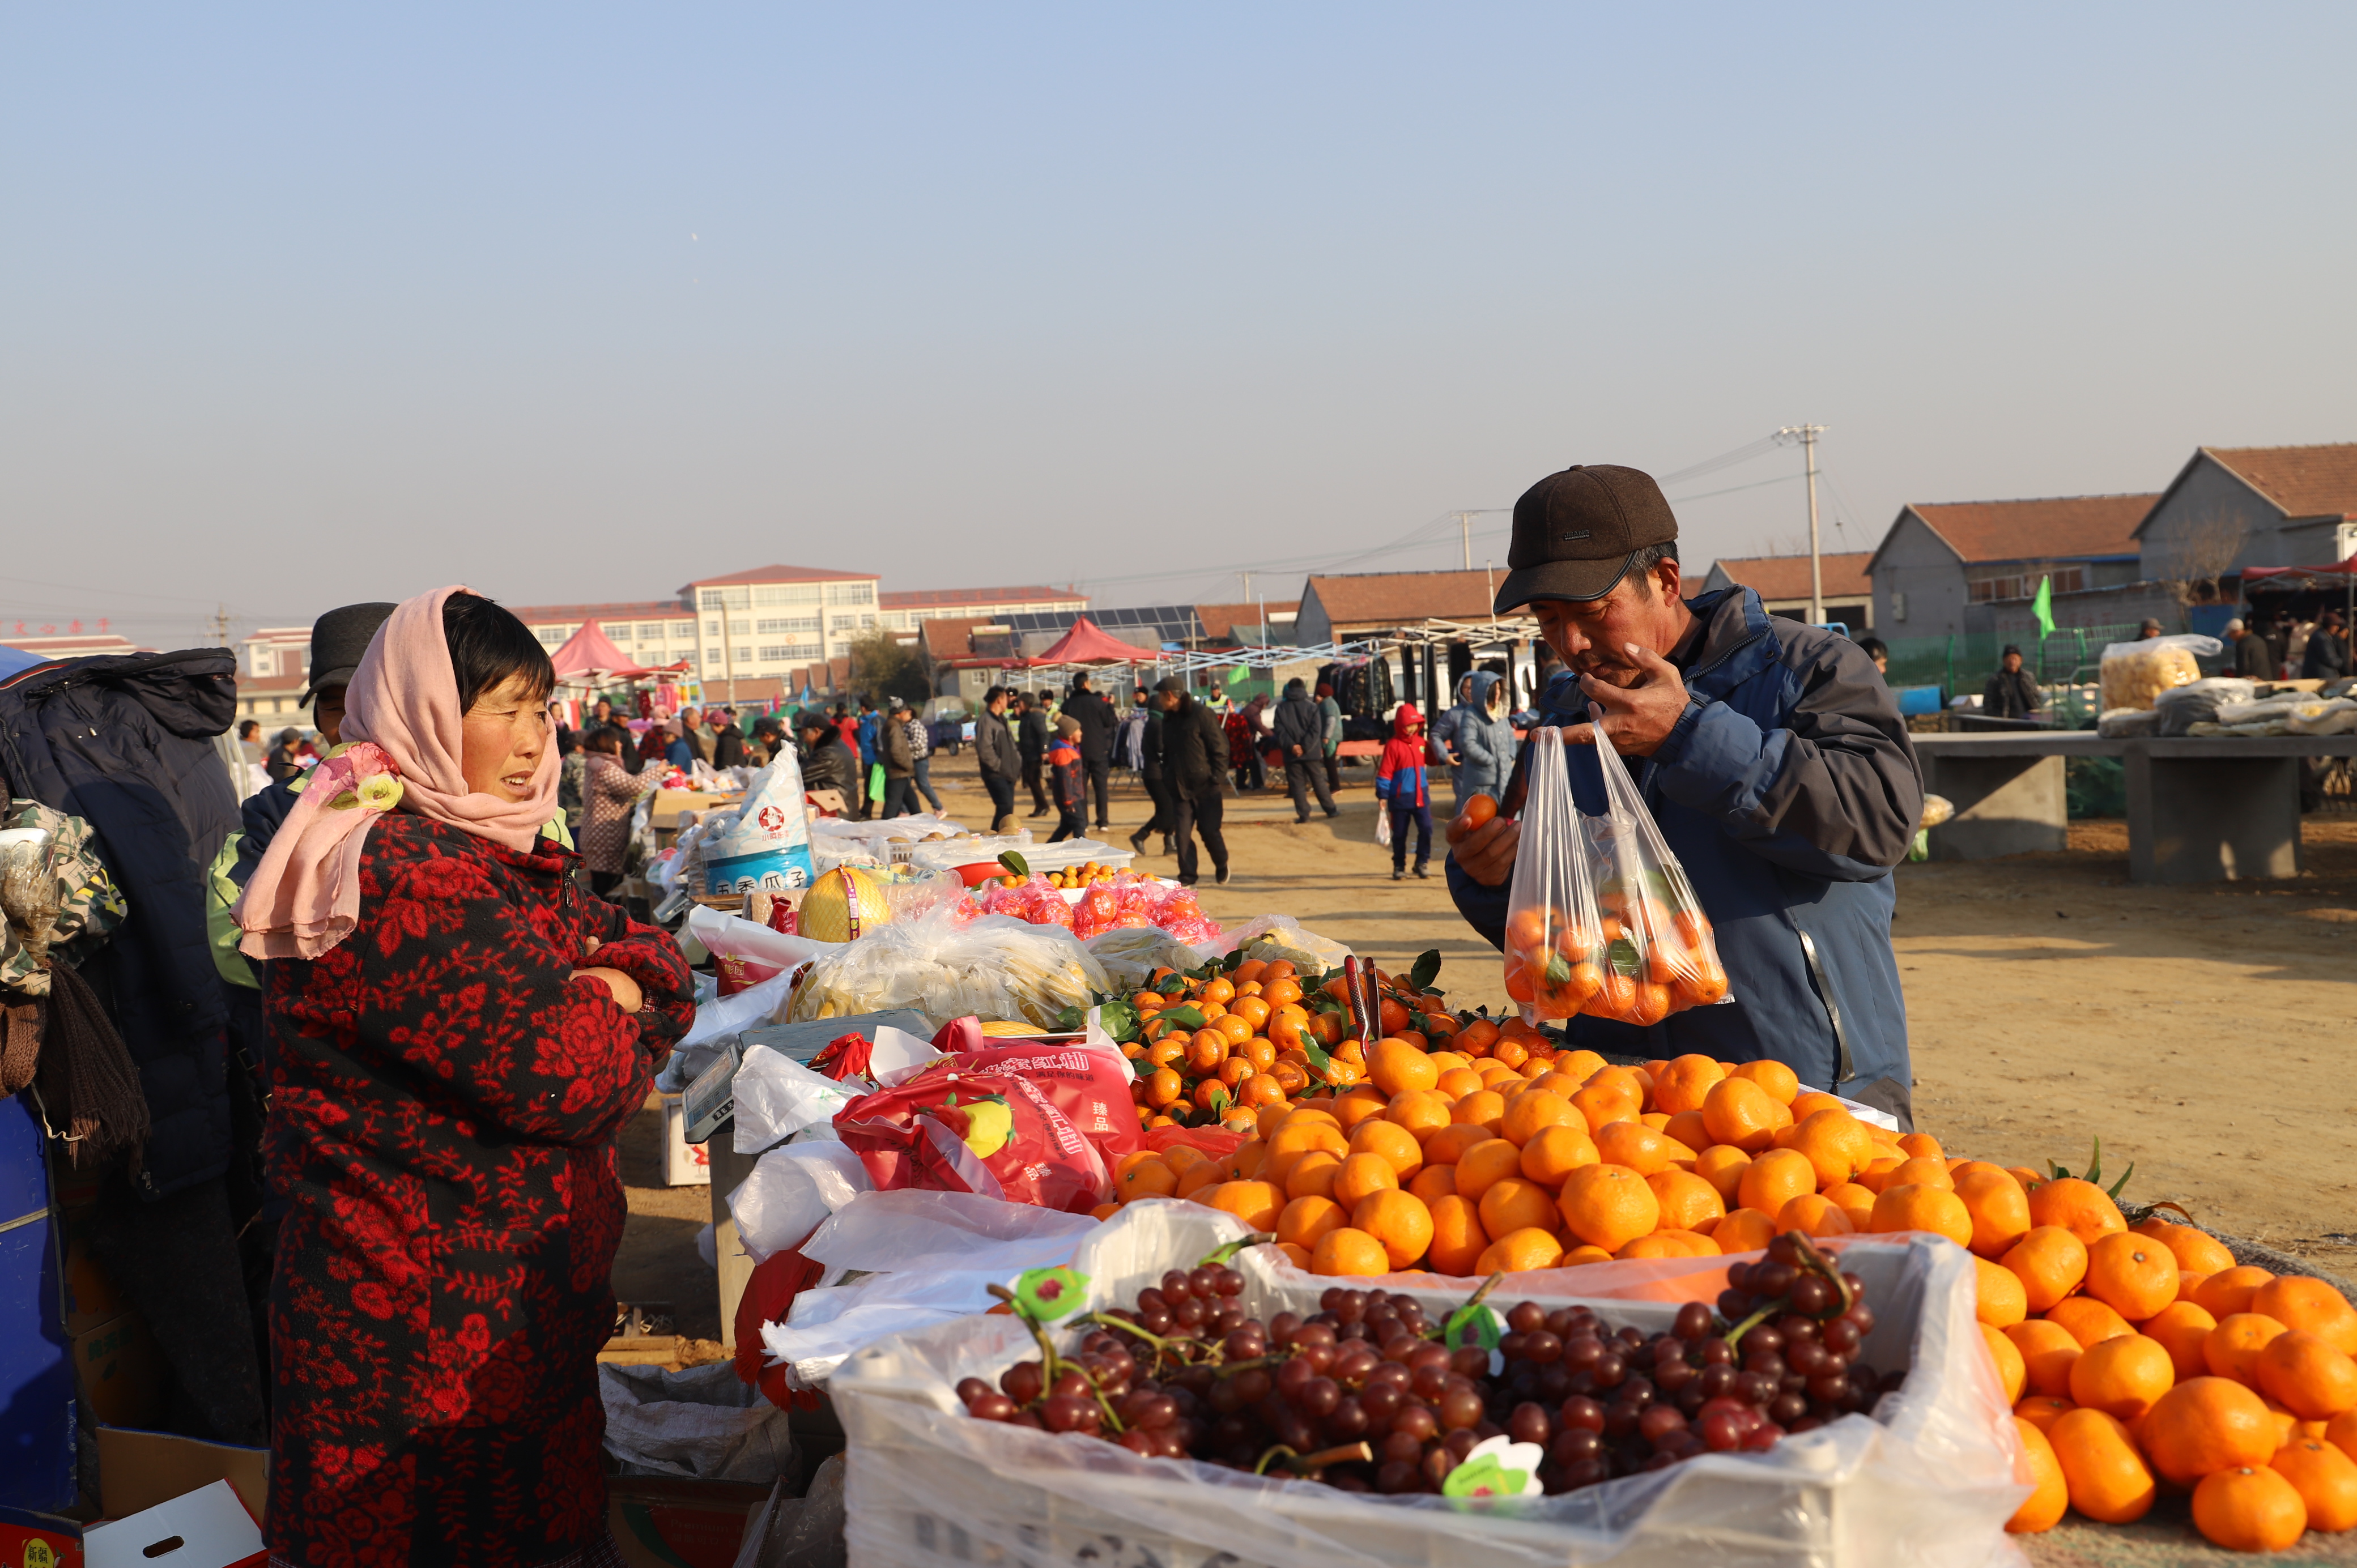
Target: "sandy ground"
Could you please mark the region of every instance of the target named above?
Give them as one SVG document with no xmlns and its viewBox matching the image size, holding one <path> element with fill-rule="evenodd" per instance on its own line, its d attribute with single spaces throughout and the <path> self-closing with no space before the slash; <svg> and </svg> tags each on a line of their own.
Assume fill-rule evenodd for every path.
<svg viewBox="0 0 2357 1568">
<path fill-rule="evenodd" d="M 2125 1199 L 2179 1201 L 2204 1226 L 2287 1251 L 2343 1276 L 2357 1274 L 2357 1096 L 2345 1070 L 2357 1018 L 2357 820 L 2310 818 L 2300 879 L 2159 889 L 2129 885 L 2122 823 L 2074 825 L 2070 852 L 1981 863 L 1903 865 L 1894 940 L 1907 995 L 1919 1124 L 1954 1152 L 2041 1168 L 2050 1159 L 2079 1173 L 2100 1137 L 2106 1185 L 2134 1164 Z M 1445 959 L 1440 983 L 1461 1005 L 1504 1004 L 1495 953 L 1456 918 L 1436 856 L 1431 879 L 1391 882 L 1389 852 L 1374 842 L 1375 804 L 1362 768 L 1340 795 L 1341 816 L 1297 824 L 1285 795 L 1243 795 L 1227 805 L 1232 881 L 1200 889 L 1206 910 L 1226 925 L 1280 910 L 1390 969 L 1436 947 Z M 622 1299 L 670 1301 L 683 1334 L 719 1337 L 713 1282 L 694 1247 L 710 1208 L 707 1189 L 655 1187 L 660 1118 L 651 1111 L 632 1125 L 622 1150 L 632 1215 L 614 1278 Z M 2052 1568 L 2224 1563 L 2190 1534 L 2180 1505 L 2129 1530 L 2068 1524 L 2035 1544 L 2035 1560 Z M 969 755 L 934 764 L 952 816 L 987 813 Z M 1113 841 L 1145 822 L 1151 805 L 1135 785 L 1114 792 Z M 2330 1538 L 2314 1536 L 2276 1562 L 2357 1562 Z M 1139 865 L 1168 876 L 1174 863 L 1151 852 Z"/>
</svg>

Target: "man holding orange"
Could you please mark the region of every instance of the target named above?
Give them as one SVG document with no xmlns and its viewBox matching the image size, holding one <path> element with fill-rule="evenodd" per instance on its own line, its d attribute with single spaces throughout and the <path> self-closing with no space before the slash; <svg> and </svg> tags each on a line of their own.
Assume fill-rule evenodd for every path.
<svg viewBox="0 0 2357 1568">
<path fill-rule="evenodd" d="M 1741 586 L 1683 598 L 1674 517 L 1652 478 L 1631 467 L 1577 466 L 1539 481 L 1515 504 L 1509 575 L 1495 596 L 1498 614 L 1526 607 L 1566 667 L 1541 696 L 1539 724 L 1563 726 L 1576 800 L 1592 816 L 1605 809 L 1595 746 L 1599 731 L 1632 778 L 1711 918 L 1730 987 L 1727 1004 L 1690 1008 L 1646 1028 L 1582 1015 L 1565 1026 L 1577 1045 L 1648 1058 L 1701 1052 L 1721 1060 L 1781 1059 L 1807 1084 L 1874 1105 L 1911 1124 L 1906 1021 L 1889 930 L 1896 900 L 1889 873 L 1904 855 L 1921 815 L 1921 774 L 1891 693 L 1860 649 L 1843 635 L 1766 613 L 1755 591 Z M 1448 826 L 1448 885 L 1461 914 L 1494 944 L 1501 946 L 1530 748 L 1525 746 L 1494 819 L 1462 813 Z"/>
</svg>

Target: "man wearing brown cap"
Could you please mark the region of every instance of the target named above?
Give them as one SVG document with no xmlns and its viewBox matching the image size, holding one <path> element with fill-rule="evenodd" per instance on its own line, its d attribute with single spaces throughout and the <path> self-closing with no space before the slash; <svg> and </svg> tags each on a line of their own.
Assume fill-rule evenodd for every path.
<svg viewBox="0 0 2357 1568">
<path fill-rule="evenodd" d="M 1650 1058 L 1699 1052 L 1717 1060 L 1781 1059 L 1807 1084 L 1874 1105 L 1911 1125 L 1906 1020 L 1889 932 L 1895 897 L 1889 873 L 1904 855 L 1921 815 L 1921 775 L 1892 694 L 1864 652 L 1846 636 L 1766 613 L 1755 591 L 1740 586 L 1683 598 L 1674 516 L 1651 477 L 1631 467 L 1576 466 L 1541 480 L 1516 502 L 1508 575 L 1496 594 L 1495 611 L 1527 610 L 1566 668 L 1541 695 L 1539 723 L 1563 726 L 1575 800 L 1591 816 L 1605 810 L 1595 745 L 1599 729 L 1639 789 L 1710 917 L 1730 983 L 1728 1003 L 1689 1009 L 1646 1028 L 1582 1015 L 1566 1026 L 1577 1044 Z M 1520 832 L 1527 746 L 1491 822 L 1449 824 L 1448 885 L 1467 921 L 1501 947 Z"/>
</svg>

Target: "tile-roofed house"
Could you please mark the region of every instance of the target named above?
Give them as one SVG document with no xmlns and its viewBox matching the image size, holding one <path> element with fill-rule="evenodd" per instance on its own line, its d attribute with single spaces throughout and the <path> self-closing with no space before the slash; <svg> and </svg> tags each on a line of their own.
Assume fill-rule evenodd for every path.
<svg viewBox="0 0 2357 1568">
<path fill-rule="evenodd" d="M 1491 615 L 1497 583 L 1506 575 L 1503 571 L 1452 571 L 1314 575 L 1308 578 L 1298 606 L 1294 641 L 1308 646 L 1413 627 L 1435 618 L 1462 621 L 1486 620 Z"/>
<path fill-rule="evenodd" d="M 2135 531 L 2158 498 L 2149 493 L 1986 501 L 1910 504 L 1903 507 L 1866 564 L 1873 590 L 1873 625 L 1889 638 L 1925 638 L 1993 630 L 1998 605 L 2031 599 L 2043 579 L 2059 595 L 2122 588 L 2143 578 Z M 2113 604 L 2103 618 L 2131 618 L 2147 611 L 2136 605 Z"/>
<path fill-rule="evenodd" d="M 2142 522 L 2138 534 L 2147 576 L 2198 581 L 2226 576 L 2220 596 L 2231 599 L 2239 586 L 2233 580 L 2244 566 L 2319 565 L 2344 559 L 2357 550 L 2357 443 L 2282 447 L 2200 447 Z"/>
<path fill-rule="evenodd" d="M 1716 561 L 1701 585 L 1703 592 L 1738 585 L 1754 589 L 1770 613 L 1806 620 L 1811 604 L 1810 558 L 1804 554 L 1749 557 L 1721 557 Z M 1817 558 L 1826 621 L 1842 623 L 1857 634 L 1872 626 L 1871 585 L 1866 571 L 1870 552 L 1823 553 Z"/>
<path fill-rule="evenodd" d="M 1265 614 L 1267 624 L 1266 641 L 1271 644 L 1292 642 L 1299 607 L 1299 600 L 1271 600 L 1228 604 L 1199 604 L 1194 606 L 1206 642 L 1259 643 L 1263 641 L 1262 618 Z"/>
</svg>

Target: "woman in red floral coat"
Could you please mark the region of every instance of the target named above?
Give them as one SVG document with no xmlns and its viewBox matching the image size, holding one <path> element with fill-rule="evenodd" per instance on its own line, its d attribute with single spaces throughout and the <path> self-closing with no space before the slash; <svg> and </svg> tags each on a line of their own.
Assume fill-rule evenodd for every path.
<svg viewBox="0 0 2357 1568">
<path fill-rule="evenodd" d="M 554 812 L 557 767 L 545 709 L 553 677 L 544 650 L 514 616 L 460 588 L 406 602 L 379 631 L 348 692 L 344 738 L 366 743 L 324 765 L 254 875 L 239 912 L 247 952 L 270 958 L 268 1000 L 278 1046 L 266 1151 L 273 1192 L 287 1202 L 272 1293 L 274 1432 L 267 1538 L 274 1563 L 303 1568 L 436 1563 L 545 1565 L 619 1562 L 607 1530 L 596 1353 L 612 1328 L 609 1273 L 625 1218 L 614 1137 L 645 1098 L 653 1069 L 693 1016 L 691 975 L 673 940 L 576 887 L 577 857 L 539 835 Z"/>
</svg>

